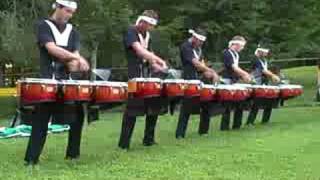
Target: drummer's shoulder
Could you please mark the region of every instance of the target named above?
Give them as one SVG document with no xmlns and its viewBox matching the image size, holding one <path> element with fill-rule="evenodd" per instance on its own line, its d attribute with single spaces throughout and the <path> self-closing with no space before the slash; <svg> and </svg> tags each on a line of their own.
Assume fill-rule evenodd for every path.
<svg viewBox="0 0 320 180">
<path fill-rule="evenodd" d="M 182 49 L 192 49 L 192 44 L 187 40 L 183 42 L 180 47 Z"/>
</svg>

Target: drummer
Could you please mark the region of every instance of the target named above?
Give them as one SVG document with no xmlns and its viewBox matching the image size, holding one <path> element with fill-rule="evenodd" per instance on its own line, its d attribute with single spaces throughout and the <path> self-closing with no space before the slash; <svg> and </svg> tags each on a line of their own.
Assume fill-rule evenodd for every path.
<svg viewBox="0 0 320 180">
<path fill-rule="evenodd" d="M 67 72 L 85 72 L 89 70 L 89 63 L 79 54 L 80 46 L 80 39 L 78 31 L 68 22 L 75 13 L 77 9 L 77 4 L 75 1 L 63 0 L 58 0 L 53 4 L 54 12 L 49 18 L 44 18 L 37 23 L 36 30 L 37 30 L 36 35 L 40 56 L 40 78 L 53 78 L 53 76 L 58 79 L 67 79 Z M 46 140 L 49 120 L 52 118 L 56 121 L 58 120 L 62 123 L 69 123 L 70 127 L 66 155 L 66 159 L 77 159 L 80 155 L 80 147 L 81 135 L 84 118 L 84 113 L 81 104 L 68 105 L 43 103 L 45 104 L 35 105 L 34 110 L 34 115 L 32 121 L 32 131 L 29 140 L 25 157 L 26 165 L 34 165 L 38 163 L 40 155 Z"/>
<path fill-rule="evenodd" d="M 165 61 L 156 55 L 152 52 L 150 47 L 151 37 L 149 32 L 157 25 L 158 21 L 158 14 L 153 10 L 145 10 L 142 14 L 137 20 L 135 25 L 129 27 L 127 31 L 124 35 L 124 46 L 126 51 L 126 55 L 128 62 L 128 78 L 130 79 L 142 77 L 148 77 L 148 74 L 150 71 L 155 72 L 163 72 L 167 70 L 167 66 Z M 139 109 L 135 109 L 136 105 L 138 105 L 141 100 L 129 97 L 127 105 L 123 115 L 122 126 L 121 133 L 118 146 L 122 149 L 129 149 L 131 139 L 136 121 L 137 114 L 134 114 L 139 111 L 143 111 L 147 107 L 143 105 Z M 147 114 L 145 122 L 146 124 L 144 133 L 143 144 L 145 146 L 151 146 L 157 143 L 154 140 L 155 129 L 158 117 L 158 114 Z"/>
<path fill-rule="evenodd" d="M 241 52 L 244 48 L 246 44 L 246 39 L 243 37 L 238 35 L 233 37 L 231 41 L 229 41 L 229 45 L 227 50 L 226 48 L 223 53 L 224 67 L 222 74 L 223 79 L 226 84 L 232 84 L 238 82 L 239 80 L 244 82 L 246 83 L 250 83 L 251 81 L 251 75 L 239 66 L 239 58 L 240 60 L 239 52 Z M 234 120 L 232 128 L 235 129 L 239 129 L 241 126 L 242 120 L 243 110 L 241 109 L 239 104 L 237 104 L 235 108 L 234 116 Z M 223 130 L 229 130 L 230 119 L 231 111 L 232 108 L 228 105 L 225 109 L 225 111 L 222 116 L 222 120 L 220 129 Z"/>
<path fill-rule="evenodd" d="M 267 59 L 270 53 L 270 50 L 265 48 L 258 47 L 255 52 L 256 59 L 254 63 L 253 70 L 252 74 L 255 80 L 256 84 L 260 85 L 264 84 L 267 85 L 270 79 L 273 83 L 279 83 L 280 81 L 280 77 L 275 74 L 271 71 L 269 70 L 268 65 L 268 61 Z M 249 114 L 246 125 L 253 125 L 257 115 L 259 109 L 257 105 L 253 103 L 253 106 Z M 272 111 L 272 106 L 266 106 L 268 107 L 264 107 L 264 109 L 262 119 L 262 123 L 267 123 L 270 119 Z"/>
<path fill-rule="evenodd" d="M 199 28 L 195 30 L 189 30 L 191 37 L 182 44 L 180 48 L 180 56 L 182 61 L 183 69 L 183 78 L 187 80 L 195 80 L 200 79 L 201 74 L 212 83 L 218 81 L 219 77 L 215 71 L 207 66 L 203 61 L 203 56 L 201 47 L 206 40 L 205 31 Z M 194 105 L 191 100 L 185 99 L 182 102 L 178 123 L 176 131 L 176 139 L 184 138 L 185 136 L 190 115 L 191 115 L 191 110 L 194 109 Z M 200 113 L 200 121 L 198 134 L 202 135 L 208 133 L 210 119 L 208 107 L 202 106 Z"/>
</svg>

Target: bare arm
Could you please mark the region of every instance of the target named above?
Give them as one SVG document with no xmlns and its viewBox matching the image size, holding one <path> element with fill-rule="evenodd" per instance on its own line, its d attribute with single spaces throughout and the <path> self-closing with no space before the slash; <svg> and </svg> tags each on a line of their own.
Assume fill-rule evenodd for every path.
<svg viewBox="0 0 320 180">
<path fill-rule="evenodd" d="M 250 77 L 249 73 L 248 73 L 241 68 L 237 66 L 233 65 L 232 66 L 233 71 L 241 77 L 244 81 L 249 82 L 251 81 L 251 77 Z"/>
<path fill-rule="evenodd" d="M 45 48 L 48 50 L 49 54 L 55 57 L 60 61 L 64 63 L 66 63 L 75 60 L 79 59 L 79 54 L 76 54 L 68 51 L 60 47 L 56 46 L 57 45 L 53 42 L 49 42 L 45 44 Z"/>
<path fill-rule="evenodd" d="M 149 51 L 142 47 L 140 43 L 138 42 L 134 42 L 132 45 L 132 47 L 135 51 L 138 56 L 144 58 L 142 59 L 146 59 L 150 64 L 155 64 L 153 63 L 159 64 L 163 66 L 166 66 L 166 64 L 164 60 L 157 56 L 153 53 Z"/>
<path fill-rule="evenodd" d="M 280 82 L 280 78 L 276 75 L 270 71 L 268 70 L 263 70 L 262 73 L 267 76 L 267 77 L 272 79 L 272 81 L 276 82 Z"/>
</svg>

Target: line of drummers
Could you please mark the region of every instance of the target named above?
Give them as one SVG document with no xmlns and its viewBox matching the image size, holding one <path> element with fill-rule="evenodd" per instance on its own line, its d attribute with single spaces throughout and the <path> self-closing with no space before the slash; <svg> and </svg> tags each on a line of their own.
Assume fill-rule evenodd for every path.
<svg viewBox="0 0 320 180">
<path fill-rule="evenodd" d="M 278 105 L 280 100 L 284 100 L 298 96 L 302 94 L 302 87 L 298 85 L 266 85 L 265 79 L 269 79 L 276 84 L 281 83 L 281 78 L 269 70 L 267 59 L 269 49 L 258 47 L 255 52 L 256 58 L 252 74 L 240 67 L 239 62 L 240 58 L 239 54 L 245 46 L 247 42 L 243 36 L 234 36 L 229 42 L 223 53 L 223 70 L 218 73 L 201 60 L 203 59 L 202 46 L 206 40 L 206 31 L 200 28 L 189 30 L 190 36 L 180 45 L 180 55 L 182 66 L 182 77 L 178 79 L 174 70 L 168 68 L 168 62 L 152 51 L 150 31 L 155 28 L 158 23 L 159 17 L 158 13 L 153 10 L 146 10 L 139 16 L 134 24 L 128 27 L 123 36 L 123 44 L 128 64 L 128 82 L 93 81 L 81 80 L 68 80 L 67 73 L 90 73 L 89 63 L 80 54 L 80 39 L 77 31 L 68 21 L 77 10 L 77 2 L 69 0 L 57 0 L 54 4 L 54 12 L 49 17 L 38 22 L 36 35 L 40 56 L 40 79 L 23 79 L 18 82 L 18 93 L 21 107 L 34 106 L 32 121 L 32 132 L 28 144 L 24 161 L 29 165 L 37 164 L 46 141 L 48 121 L 56 119 L 69 120 L 70 128 L 66 153 L 66 158 L 71 160 L 80 158 L 80 148 L 84 116 L 83 104 L 99 106 L 117 103 L 126 103 L 123 113 L 120 136 L 118 146 L 122 149 L 129 149 L 137 117 L 146 115 L 143 142 L 143 146 L 151 146 L 157 144 L 155 134 L 158 116 L 174 111 L 177 104 L 180 104 L 179 117 L 175 134 L 177 139 L 185 137 L 189 119 L 191 114 L 200 114 L 199 132 L 200 136 L 208 133 L 211 116 L 222 114 L 221 130 L 229 130 L 231 114 L 234 110 L 233 130 L 240 128 L 242 123 L 242 114 L 244 110 L 250 110 L 247 124 L 253 124 L 259 109 L 264 109 L 264 122 L 269 121 L 272 109 Z M 60 76 L 57 81 L 51 77 Z"/>
</svg>

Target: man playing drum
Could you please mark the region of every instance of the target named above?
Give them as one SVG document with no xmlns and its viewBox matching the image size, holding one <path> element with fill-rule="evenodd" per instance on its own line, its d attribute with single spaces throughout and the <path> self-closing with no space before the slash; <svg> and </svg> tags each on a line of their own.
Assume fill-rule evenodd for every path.
<svg viewBox="0 0 320 180">
<path fill-rule="evenodd" d="M 234 36 L 230 42 L 229 43 L 228 49 L 225 49 L 223 53 L 224 71 L 223 69 L 222 76 L 226 84 L 231 84 L 235 83 L 240 80 L 241 80 L 247 83 L 251 82 L 251 77 L 249 73 L 242 69 L 239 65 L 239 52 L 241 52 L 245 46 L 246 45 L 246 41 L 244 37 L 240 36 Z M 241 125 L 243 110 L 241 109 L 239 104 L 237 104 L 235 108 L 234 116 L 234 120 L 232 128 L 234 129 L 238 129 L 242 126 Z M 230 119 L 231 111 L 232 107 L 226 106 L 225 111 L 222 116 L 221 129 L 222 130 L 229 130 Z"/>
<path fill-rule="evenodd" d="M 151 39 L 149 31 L 153 29 L 157 25 L 158 19 L 158 15 L 155 11 L 151 10 L 146 10 L 138 19 L 135 25 L 128 28 L 127 32 L 124 35 L 124 44 L 126 52 L 126 56 L 128 61 L 128 80 L 141 77 L 148 77 L 148 73 L 151 71 L 156 72 L 163 72 L 167 70 L 167 66 L 165 61 L 156 55 L 151 51 L 150 45 Z M 127 105 L 123 115 L 122 126 L 120 138 L 118 146 L 123 149 L 129 149 L 131 139 L 136 121 L 137 116 L 145 113 L 145 109 L 149 105 L 145 104 L 144 100 L 129 97 Z M 143 145 L 150 146 L 155 144 L 154 136 L 158 115 L 156 114 L 148 114 L 147 112 L 146 121 L 145 132 L 143 141 Z M 140 107 L 136 108 L 140 101 L 143 105 Z"/>
<path fill-rule="evenodd" d="M 53 5 L 54 11 L 52 15 L 48 18 L 43 19 L 38 22 L 36 28 L 37 32 L 36 33 L 37 41 L 40 54 L 40 78 L 47 78 L 67 79 L 68 77 L 67 72 L 84 72 L 89 70 L 89 65 L 85 59 L 79 54 L 80 44 L 80 39 L 79 34 L 74 27 L 70 24 L 68 22 L 77 10 L 77 2 L 66 0 L 57 0 Z M 49 120 L 52 118 L 56 121 L 60 121 L 67 120 L 70 125 L 70 129 L 66 154 L 66 159 L 77 159 L 80 155 L 80 149 L 81 133 L 83 124 L 84 116 L 83 110 L 81 104 L 67 105 L 52 103 L 43 103 L 41 104 L 35 105 L 34 114 L 32 121 L 32 131 L 27 148 L 25 157 L 26 165 L 32 165 L 37 164 L 44 145 L 46 140 Z"/>
<path fill-rule="evenodd" d="M 180 56 L 182 61 L 183 69 L 183 78 L 187 80 L 195 80 L 200 79 L 200 74 L 202 74 L 205 78 L 210 80 L 211 83 L 219 81 L 219 77 L 215 71 L 207 66 L 203 61 L 203 56 L 201 48 L 206 39 L 205 32 L 201 29 L 195 30 L 188 30 L 193 35 L 183 43 L 180 48 Z M 195 107 L 191 99 L 183 98 L 178 123 L 176 131 L 176 137 L 177 139 L 185 137 L 186 130 L 191 112 Z M 207 106 L 202 106 L 200 112 L 200 120 L 199 131 L 198 131 L 200 135 L 206 134 L 208 133 L 210 117 L 209 115 L 209 111 Z"/>
<path fill-rule="evenodd" d="M 267 58 L 270 52 L 270 50 L 265 48 L 258 47 L 255 52 L 256 59 L 253 66 L 253 70 L 252 74 L 255 80 L 256 84 L 260 85 L 264 84 L 268 84 L 269 79 L 274 83 L 278 83 L 280 82 L 280 78 L 275 74 L 269 70 L 268 65 Z M 248 117 L 246 125 L 247 124 L 248 125 L 252 124 L 253 125 L 257 115 L 259 108 L 258 108 L 257 104 L 254 103 Z M 272 111 L 272 106 L 265 106 L 264 109 L 262 119 L 262 123 L 267 123 L 270 119 Z"/>
</svg>

